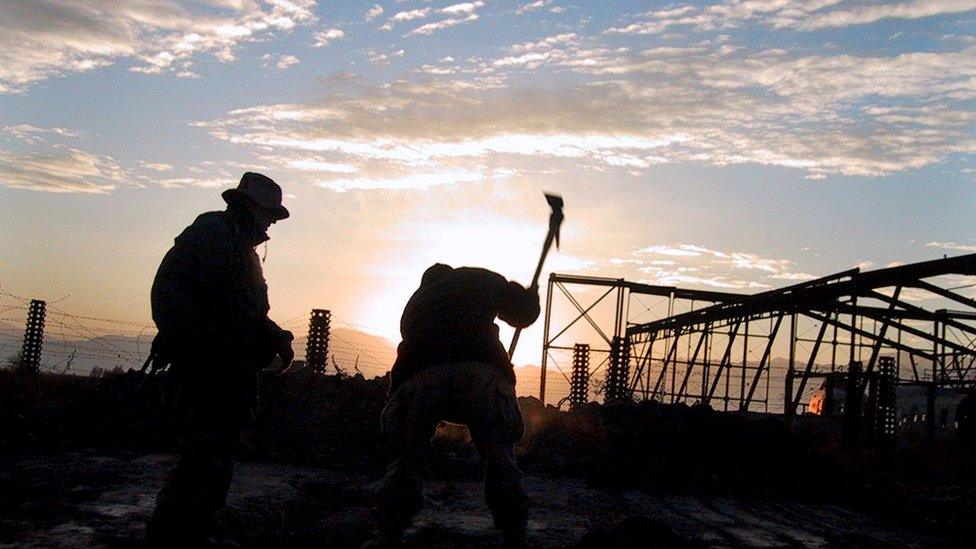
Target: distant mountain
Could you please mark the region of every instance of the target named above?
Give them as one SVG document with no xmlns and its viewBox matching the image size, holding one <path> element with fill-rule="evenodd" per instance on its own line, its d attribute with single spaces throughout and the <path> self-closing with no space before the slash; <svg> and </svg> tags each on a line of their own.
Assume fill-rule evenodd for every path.
<svg viewBox="0 0 976 549">
<path fill-rule="evenodd" d="M 22 340 L 24 331 L 24 327 L 20 327 L 5 321 L 0 321 L 0 366 L 4 365 L 8 357 L 20 351 L 22 344 Z"/>
<path fill-rule="evenodd" d="M 327 372 L 334 372 L 336 365 L 346 373 L 353 375 L 358 371 L 368 378 L 384 375 L 391 368 L 396 357 L 396 345 L 386 338 L 349 328 L 334 327 L 330 332 L 329 352 L 330 356 Z M 297 337 L 293 344 L 298 358 L 304 358 L 307 341 L 305 334 Z"/>
<path fill-rule="evenodd" d="M 515 368 L 516 380 L 516 392 L 518 396 L 527 396 L 539 398 L 541 374 L 541 367 L 536 365 L 527 365 Z M 549 365 L 546 378 L 546 404 L 556 404 L 564 397 L 568 396 L 570 391 L 570 383 L 559 370 Z M 603 382 L 602 371 L 591 378 L 590 387 L 591 391 Z M 565 372 L 566 376 L 570 376 L 570 372 Z"/>
<path fill-rule="evenodd" d="M 88 374 L 95 368 L 109 370 L 119 367 L 126 369 L 140 367 L 148 354 L 154 333 L 150 332 L 139 336 L 117 335 L 106 335 L 86 339 L 70 338 L 49 330 L 45 334 L 40 368 L 45 371 L 67 372 L 84 375 Z M 367 377 L 381 376 L 391 368 L 396 355 L 395 345 L 387 339 L 350 328 L 334 328 L 330 335 L 330 349 L 329 371 L 333 371 L 333 363 L 353 375 L 357 369 Z M 0 321 L 0 365 L 21 350 L 24 328 L 4 321 Z M 298 359 L 304 359 L 307 338 L 303 335 L 295 339 L 293 345 Z"/>
</svg>

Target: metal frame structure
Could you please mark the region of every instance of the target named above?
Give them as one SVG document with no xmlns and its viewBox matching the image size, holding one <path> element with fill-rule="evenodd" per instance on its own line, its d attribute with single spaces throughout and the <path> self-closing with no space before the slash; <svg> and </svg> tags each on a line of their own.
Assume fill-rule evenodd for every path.
<svg viewBox="0 0 976 549">
<path fill-rule="evenodd" d="M 873 375 L 881 353 L 893 353 L 901 382 L 949 386 L 976 385 L 976 301 L 929 279 L 947 275 L 976 275 L 976 253 L 865 272 L 856 269 L 626 328 L 626 335 L 633 359 L 632 398 L 712 404 L 718 398 L 727 411 L 732 404 L 740 410 L 776 410 L 778 403 L 770 401 L 769 387 L 782 381 L 781 411 L 792 416 L 814 388 L 809 381 L 834 371 L 844 371 L 855 361 L 865 362 L 857 393 L 862 393 Z M 928 308 L 915 304 L 932 300 L 964 309 Z M 774 349 L 785 351 L 786 361 L 780 369 L 773 366 Z M 912 375 L 902 375 L 909 365 Z M 762 385 L 763 396 L 756 395 Z"/>
<path fill-rule="evenodd" d="M 698 307 L 744 299 L 745 295 L 725 292 L 683 289 L 671 286 L 651 285 L 610 278 L 565 275 L 552 273 L 548 281 L 540 378 L 540 401 L 546 403 L 546 380 L 548 367 L 553 358 L 553 351 L 573 351 L 576 343 L 568 341 L 567 331 L 584 320 L 597 344 L 590 347 L 590 354 L 604 357 L 590 370 L 590 377 L 610 361 L 614 338 L 623 339 L 627 326 L 633 324 L 630 317 L 631 301 L 640 296 L 656 296 L 667 298 L 667 311 L 669 315 L 679 310 L 693 310 Z M 554 288 L 570 304 L 575 312 L 575 317 L 564 325 L 555 326 L 552 319 Z M 594 309 L 613 295 L 615 302 L 612 326 L 606 326 L 593 316 Z M 606 290 L 585 307 L 573 292 L 581 288 L 598 288 Z M 627 365 L 619 365 L 625 370 L 624 379 L 628 378 L 630 359 Z M 629 391 L 621 391 L 621 398 Z M 629 356 L 623 352 L 618 356 Z M 595 361 L 591 358 L 590 365 Z"/>
<path fill-rule="evenodd" d="M 845 373 L 853 362 L 864 363 L 857 387 L 862 394 L 876 374 L 881 355 L 892 356 L 898 383 L 950 387 L 976 386 L 976 300 L 957 291 L 973 284 L 951 287 L 946 276 L 976 276 L 976 253 L 863 272 L 853 269 L 782 288 L 751 295 L 656 286 L 616 279 L 552 274 L 549 279 L 545 314 L 540 383 L 540 400 L 546 401 L 546 374 L 554 352 L 573 351 L 575 342 L 566 342 L 568 329 L 585 321 L 598 344 L 591 345 L 590 354 L 603 355 L 602 361 L 591 357 L 591 377 L 616 354 L 628 357 L 626 364 L 613 365 L 626 371 L 627 385 L 623 395 L 603 396 L 676 402 L 699 402 L 722 408 L 795 414 L 818 388 L 815 381 L 836 372 Z M 631 299 L 644 295 L 667 297 L 667 313 L 650 322 L 638 323 L 631 321 Z M 553 321 L 554 289 L 571 304 L 575 315 L 568 323 L 556 326 Z M 593 309 L 613 295 L 616 301 L 612 321 L 601 322 L 592 316 Z M 605 290 L 586 306 L 572 292 L 580 287 L 597 287 Z M 614 354 L 614 339 L 622 337 L 623 347 Z M 619 374 L 608 372 L 612 387 Z M 937 301 L 939 306 L 924 306 Z"/>
</svg>

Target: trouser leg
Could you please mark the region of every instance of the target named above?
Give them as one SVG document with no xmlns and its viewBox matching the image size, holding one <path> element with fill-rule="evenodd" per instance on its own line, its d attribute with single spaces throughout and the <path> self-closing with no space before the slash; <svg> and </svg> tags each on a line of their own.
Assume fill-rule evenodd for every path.
<svg viewBox="0 0 976 549">
<path fill-rule="evenodd" d="M 207 404 L 195 399 L 191 400 L 182 414 L 180 454 L 176 465 L 167 475 L 162 488 L 156 498 L 156 507 L 147 528 L 147 540 L 150 545 L 168 545 L 177 541 L 193 544 L 202 543 L 206 536 L 206 525 L 224 505 L 232 476 L 233 459 L 240 436 L 239 412 L 236 406 L 221 406 L 214 395 L 210 394 L 211 402 Z"/>
<path fill-rule="evenodd" d="M 522 473 L 516 465 L 515 443 L 524 434 L 524 425 L 512 385 L 497 381 L 484 395 L 480 413 L 474 411 L 469 427 L 484 464 L 486 502 L 493 516 L 495 525 L 503 533 L 505 545 L 509 547 L 521 547 L 525 545 L 529 499 L 522 484 Z"/>
<path fill-rule="evenodd" d="M 398 540 L 404 531 L 411 523 L 414 517 L 421 510 L 423 499 L 423 491 L 421 478 L 423 463 L 416 455 L 401 455 L 391 463 L 376 493 L 376 505 L 375 512 L 382 539 L 389 541 Z"/>
<path fill-rule="evenodd" d="M 502 531 L 506 547 L 521 547 L 525 544 L 529 499 L 522 484 L 522 472 L 517 468 L 514 443 L 506 442 L 489 436 L 475 441 L 484 463 L 486 503 L 493 516 L 495 526 Z"/>
<path fill-rule="evenodd" d="M 398 540 L 420 510 L 423 502 L 422 478 L 425 453 L 436 430 L 437 420 L 428 418 L 424 420 L 422 410 L 410 409 L 416 406 L 412 403 L 407 403 L 411 408 L 399 407 L 399 411 L 408 417 L 391 418 L 391 446 L 394 450 L 395 458 L 389 465 L 375 495 L 375 517 L 379 526 L 381 539 L 392 542 Z"/>
</svg>

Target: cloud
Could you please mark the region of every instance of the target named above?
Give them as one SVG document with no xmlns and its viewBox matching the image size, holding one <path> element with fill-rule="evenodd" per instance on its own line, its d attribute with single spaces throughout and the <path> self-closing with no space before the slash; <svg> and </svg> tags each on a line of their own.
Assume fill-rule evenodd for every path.
<svg viewBox="0 0 976 549">
<path fill-rule="evenodd" d="M 187 177 L 160 179 L 153 179 L 152 182 L 166 189 L 193 188 L 197 188 L 216 189 L 236 186 L 236 181 L 232 178 L 227 178 L 215 176 L 207 178 Z"/>
<path fill-rule="evenodd" d="M 280 70 L 284 70 L 301 62 L 296 56 L 288 54 L 277 56 L 273 54 L 269 53 L 261 56 L 260 58 L 261 62 L 261 66 L 267 68 L 273 66 Z"/>
<path fill-rule="evenodd" d="M 463 18 L 451 18 L 423 25 L 407 33 L 405 36 L 426 35 L 430 35 L 442 30 L 463 24 L 475 21 L 479 19 L 478 13 L 473 13 Z"/>
<path fill-rule="evenodd" d="M 516 15 L 521 15 L 530 12 L 539 10 L 548 5 L 551 4 L 552 0 L 539 0 L 520 6 L 516 11 Z"/>
<path fill-rule="evenodd" d="M 629 258 L 614 258 L 609 262 L 619 268 L 629 269 L 635 273 L 631 278 L 640 278 L 644 282 L 663 285 L 684 285 L 710 287 L 724 290 L 743 291 L 758 290 L 782 285 L 781 281 L 795 283 L 817 278 L 807 273 L 793 271 L 794 261 L 787 259 L 768 258 L 754 253 L 716 250 L 693 244 L 653 244 L 634 251 Z"/>
<path fill-rule="evenodd" d="M 197 56 L 206 53 L 223 62 L 234 61 L 238 44 L 264 38 L 315 21 L 314 0 L 253 0 L 197 2 L 181 2 L 174 0 L 116 0 L 109 2 L 76 2 L 69 0 L 11 0 L 4 3 L 0 26 L 0 93 L 21 92 L 34 82 L 75 72 L 84 72 L 111 65 L 123 59 L 133 61 L 128 70 L 149 74 L 171 73 L 190 78 L 198 76 L 188 68 Z"/>
<path fill-rule="evenodd" d="M 337 40 L 345 37 L 345 33 L 342 29 L 335 28 L 325 30 L 316 32 L 314 36 L 315 42 L 312 46 L 317 47 L 325 47 L 330 45 Z"/>
<path fill-rule="evenodd" d="M 138 162 L 143 168 L 155 171 L 162 172 L 167 172 L 172 170 L 173 166 L 169 164 L 163 163 L 158 163 L 143 161 Z"/>
<path fill-rule="evenodd" d="M 428 7 L 424 8 L 398 12 L 389 18 L 381 28 L 381 30 L 392 30 L 395 24 L 403 22 L 426 18 L 432 12 L 432 8 Z"/>
<path fill-rule="evenodd" d="M 384 13 L 384 8 L 378 4 L 374 4 L 371 8 L 366 11 L 365 16 L 365 20 L 370 21 L 378 17 Z"/>
<path fill-rule="evenodd" d="M 214 137 L 240 144 L 283 151 L 334 152 L 358 165 L 383 162 L 401 166 L 441 164 L 491 156 L 518 163 L 517 157 L 566 161 L 563 168 L 641 170 L 663 163 L 690 162 L 718 165 L 753 164 L 799 169 L 812 179 L 835 175 L 878 177 L 943 161 L 951 155 L 976 152 L 973 116 L 964 99 L 976 93 L 976 49 L 884 57 L 834 56 L 789 57 L 784 51 L 728 52 L 726 44 L 634 52 L 604 48 L 570 32 L 507 47 L 501 57 L 420 69 L 429 76 L 454 78 L 462 74 L 477 74 L 481 80 L 437 80 L 418 83 L 403 81 L 372 87 L 358 87 L 355 94 L 334 93 L 320 103 L 268 105 L 228 113 L 226 117 L 202 123 Z M 511 89 L 498 93 L 509 70 L 531 70 L 530 66 L 567 68 L 595 80 L 557 89 Z M 388 62 L 389 55 L 372 52 L 375 62 Z"/>
<path fill-rule="evenodd" d="M 960 13 L 976 9 L 976 0 L 916 0 L 910 2 L 873 4 L 857 6 L 830 11 L 805 20 L 799 23 L 800 28 L 807 29 L 815 29 L 867 24 L 884 19 L 894 18 L 911 20 L 934 16 Z"/>
<path fill-rule="evenodd" d="M 822 178 L 831 174 L 881 176 L 934 163 L 952 154 L 967 154 L 976 150 L 973 134 L 974 112 L 966 102 L 976 96 L 976 48 L 939 52 L 912 52 L 891 56 L 817 55 L 794 57 L 781 50 L 743 52 L 728 44 L 710 44 L 681 47 L 654 47 L 637 52 L 604 47 L 590 39 L 567 34 L 506 48 L 506 55 L 481 64 L 496 71 L 562 69 L 614 80 L 630 90 L 631 98 L 646 97 L 661 116 L 650 123 L 660 124 L 673 115 L 682 120 L 681 125 L 698 125 L 696 111 L 705 116 L 696 132 L 689 127 L 679 129 L 683 135 L 706 131 L 710 144 L 705 152 L 717 164 L 754 162 L 805 169 L 811 178 Z M 729 154 L 714 155 L 716 150 L 749 140 L 752 144 Z M 760 125 L 770 132 L 761 143 L 753 140 Z M 822 148 L 808 139 L 833 141 L 833 146 Z M 799 134 L 807 134 L 807 141 L 796 140 Z M 850 108 L 861 109 L 862 113 L 850 114 Z"/>
<path fill-rule="evenodd" d="M 358 171 L 356 167 L 350 164 L 330 162 L 312 159 L 304 159 L 300 160 L 295 160 L 288 163 L 288 167 L 303 171 L 341 173 L 354 173 Z"/>
<path fill-rule="evenodd" d="M 30 144 L 37 142 L 46 142 L 48 136 L 55 135 L 60 137 L 73 138 L 81 137 L 80 133 L 74 130 L 60 127 L 43 128 L 28 124 L 19 124 L 8 126 L 0 127 L 0 132 L 7 135 Z"/>
<path fill-rule="evenodd" d="M 901 19 L 912 20 L 932 16 L 956 14 L 976 9 L 976 0 L 915 0 L 897 3 L 847 3 L 836 9 L 830 9 L 842 4 L 841 0 L 779 0 L 767 2 L 756 2 L 752 0 L 730 0 L 702 7 L 683 5 L 645 12 L 638 22 L 606 29 L 606 34 L 658 34 L 680 27 L 685 27 L 700 31 L 706 31 L 735 28 L 749 22 L 775 28 L 790 28 L 802 30 L 811 30 L 868 24 L 884 19 Z"/>
<path fill-rule="evenodd" d="M 46 152 L 32 152 L 20 154 L 8 151 L 0 150 L 0 185 L 12 188 L 55 193 L 72 193 L 103 194 L 127 184 L 128 178 L 123 169 L 110 157 L 87 152 L 76 148 L 57 145 Z"/>
<path fill-rule="evenodd" d="M 955 251 L 961 251 L 969 253 L 976 252 L 976 245 L 972 245 L 958 244 L 954 242 L 928 242 L 924 246 Z"/>
<path fill-rule="evenodd" d="M 459 169 L 451 171 L 424 173 L 416 173 L 394 178 L 369 178 L 341 179 L 319 182 L 318 186 L 342 192 L 353 189 L 365 189 L 369 190 L 384 189 L 392 189 L 401 190 L 405 189 L 424 190 L 437 186 L 469 182 L 481 181 L 486 177 L 483 172 Z"/>
<path fill-rule="evenodd" d="M 479 1 L 472 2 L 460 3 L 448 6 L 439 10 L 439 12 L 445 14 L 453 16 L 465 15 L 469 15 L 485 5 L 484 1 L 478 0 Z"/>
<path fill-rule="evenodd" d="M 437 10 L 438 13 L 450 16 L 446 19 L 426 24 L 407 32 L 404 36 L 431 35 L 439 31 L 478 20 L 480 16 L 475 12 L 486 4 L 481 0 L 455 4 Z M 432 13 L 431 7 L 406 12 L 402 12 L 391 18 L 383 28 L 390 30 L 394 21 L 425 18 Z M 404 15 L 404 19 L 396 19 L 399 15 Z M 409 15 L 409 19 L 405 18 Z"/>
<path fill-rule="evenodd" d="M 365 51 L 367 58 L 372 65 L 383 67 L 389 65 L 392 59 L 397 58 L 402 58 L 406 52 L 401 49 L 389 54 L 380 53 L 372 49 L 368 49 Z"/>
<path fill-rule="evenodd" d="M 296 56 L 292 55 L 282 55 L 279 59 L 276 65 L 277 69 L 286 69 L 301 62 Z"/>
</svg>

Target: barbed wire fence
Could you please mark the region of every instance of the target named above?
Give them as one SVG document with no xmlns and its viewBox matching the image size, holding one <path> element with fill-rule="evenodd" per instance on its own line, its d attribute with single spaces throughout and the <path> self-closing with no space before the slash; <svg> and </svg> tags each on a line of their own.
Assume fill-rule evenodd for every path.
<svg viewBox="0 0 976 549">
<path fill-rule="evenodd" d="M 79 314 L 54 305 L 62 300 L 48 302 L 41 371 L 60 373 L 87 373 L 71 370 L 77 363 L 95 364 L 104 369 L 120 368 L 125 369 L 140 367 L 148 354 L 151 343 L 156 334 L 155 325 L 150 322 Z M 381 376 L 389 370 L 395 357 L 394 344 L 384 345 L 374 329 L 333 317 L 336 325 L 330 336 L 329 364 L 337 364 L 347 372 L 358 372 L 367 377 Z M 0 363 L 5 363 L 19 352 L 24 332 L 24 325 L 31 298 L 0 290 Z M 278 322 L 281 327 L 296 334 L 293 344 L 297 360 L 304 360 L 309 323 L 309 315 L 298 315 Z"/>
</svg>

